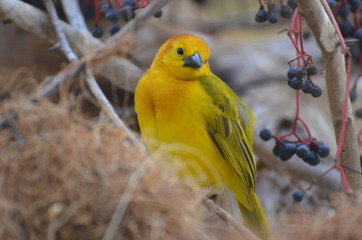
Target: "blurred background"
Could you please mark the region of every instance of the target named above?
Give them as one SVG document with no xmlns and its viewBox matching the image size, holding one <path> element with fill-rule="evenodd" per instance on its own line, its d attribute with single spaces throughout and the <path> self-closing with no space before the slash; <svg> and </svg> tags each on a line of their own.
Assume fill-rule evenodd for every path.
<svg viewBox="0 0 362 240">
<path fill-rule="evenodd" d="M 257 119 L 254 148 L 258 164 L 258 173 L 256 190 L 273 230 L 277 231 L 282 226 L 289 225 L 294 216 L 300 212 L 330 214 L 336 213 L 331 200 L 343 198 L 338 194 L 341 190 L 339 173 L 334 170 L 318 180 L 310 191 L 307 191 L 303 201 L 298 203 L 293 200 L 292 194 L 295 190 L 308 188 L 314 179 L 333 165 L 335 150 L 335 138 L 331 121 L 323 73 L 323 64 L 320 52 L 308 27 L 304 23 L 304 34 L 305 48 L 313 57 L 314 62 L 318 67 L 318 74 L 312 78 L 322 89 L 324 94 L 319 98 L 314 98 L 309 95 L 301 94 L 301 116 L 310 128 L 313 136 L 329 145 L 332 153 L 316 167 L 309 166 L 295 156 L 287 162 L 282 162 L 271 153 L 275 143 L 262 141 L 259 137 L 259 131 L 265 127 L 271 129 L 274 134 L 279 135 L 290 130 L 296 109 L 295 98 L 295 91 L 288 86 L 287 79 L 288 62 L 296 57 L 295 49 L 287 35 L 291 20 L 282 18 L 275 24 L 255 22 L 255 15 L 259 9 L 259 0 L 227 0 L 223 1 L 213 0 L 185 0 L 181 1 L 172 1 L 164 7 L 160 18 L 151 18 L 133 36 L 132 48 L 130 52 L 132 56 L 131 62 L 145 68 L 149 66 L 159 48 L 169 37 L 183 33 L 192 33 L 203 37 L 209 44 L 211 51 L 210 65 L 213 72 L 222 79 L 252 108 Z M 8 22 L 4 21 L 0 26 L 0 97 L 2 101 L 9 99 L 17 91 L 28 93 L 48 76 L 56 74 L 67 64 L 67 60 L 59 50 L 49 51 L 52 46 L 49 42 L 24 30 Z M 133 107 L 133 92 L 118 88 L 112 83 L 98 75 L 96 78 L 109 99 L 125 122 L 137 131 L 137 127 Z M 92 1 L 80 0 L 84 16 L 91 31 L 95 24 L 95 8 Z M 81 98 L 83 111 L 92 119 L 99 114 L 99 109 L 87 98 Z M 111 24 L 102 17 L 99 24 L 105 33 L 100 39 L 105 41 L 112 36 L 107 30 Z M 25 1 L 43 10 L 42 1 Z M 71 89 L 78 95 L 82 95 L 81 86 L 77 85 Z M 353 66 L 353 76 L 357 76 L 359 71 L 357 65 Z M 66 20 L 58 3 L 59 14 Z M 120 20 L 120 28 L 127 23 Z M 358 130 L 362 125 L 357 120 Z M 353 107 L 360 107 L 356 101 Z"/>
</svg>

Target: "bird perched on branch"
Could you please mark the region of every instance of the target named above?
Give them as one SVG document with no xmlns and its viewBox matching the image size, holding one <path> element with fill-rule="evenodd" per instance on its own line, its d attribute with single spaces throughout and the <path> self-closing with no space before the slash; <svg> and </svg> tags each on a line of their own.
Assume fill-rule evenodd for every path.
<svg viewBox="0 0 362 240">
<path fill-rule="evenodd" d="M 142 135 L 151 152 L 161 148 L 167 151 L 170 158 L 176 159 L 183 166 L 179 171 L 180 176 L 189 180 L 197 187 L 213 186 L 217 189 L 227 187 L 231 190 L 238 204 L 244 224 L 258 235 L 262 237 L 267 237 L 269 232 L 269 225 L 255 192 L 256 165 L 252 148 L 253 140 L 253 133 L 255 118 L 249 107 L 220 79 L 211 72 L 208 61 L 210 51 L 205 41 L 197 36 L 184 34 L 172 38 L 162 45 L 151 65 L 137 85 L 135 95 L 135 106 Z M 176 160 L 170 160 L 173 164 Z"/>
</svg>

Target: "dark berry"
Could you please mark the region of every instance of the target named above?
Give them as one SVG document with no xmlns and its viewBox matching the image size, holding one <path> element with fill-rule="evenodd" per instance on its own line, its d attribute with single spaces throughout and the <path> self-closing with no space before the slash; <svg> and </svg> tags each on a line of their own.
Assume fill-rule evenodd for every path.
<svg viewBox="0 0 362 240">
<path fill-rule="evenodd" d="M 318 69 L 316 65 L 314 64 L 308 64 L 306 68 L 306 73 L 308 76 L 312 76 L 317 74 Z"/>
<path fill-rule="evenodd" d="M 293 13 L 293 9 L 287 5 L 283 4 L 282 6 L 281 4 L 280 10 L 280 14 L 283 18 L 287 18 L 287 19 L 292 17 Z"/>
<path fill-rule="evenodd" d="M 292 195 L 294 200 L 297 202 L 301 202 L 303 200 L 305 192 L 304 194 L 304 191 L 300 190 L 295 190 L 297 191 L 294 191 Z"/>
<path fill-rule="evenodd" d="M 105 18 L 109 21 L 114 22 L 118 20 L 119 16 L 119 15 L 118 11 L 113 8 L 111 8 L 107 10 L 105 14 Z"/>
<path fill-rule="evenodd" d="M 281 148 L 283 144 L 281 143 L 277 140 L 276 139 L 276 143 L 273 149 L 273 154 L 277 157 L 279 157 L 280 151 Z"/>
<path fill-rule="evenodd" d="M 159 18 L 161 17 L 163 13 L 162 9 L 158 11 L 154 14 L 154 17 Z"/>
<path fill-rule="evenodd" d="M 353 60 L 357 63 L 359 63 L 360 51 L 359 49 L 353 46 L 352 47 L 351 45 L 349 50 L 351 54 Z M 359 44 L 361 46 L 362 46 L 360 41 Z"/>
<path fill-rule="evenodd" d="M 333 11 L 336 5 L 336 2 L 333 0 L 327 0 L 327 2 L 331 10 Z"/>
<path fill-rule="evenodd" d="M 272 138 L 272 134 L 270 130 L 266 128 L 263 128 L 260 132 L 259 134 L 260 138 L 264 141 L 268 141 Z"/>
<path fill-rule="evenodd" d="M 308 151 L 307 155 L 302 159 L 305 162 L 312 166 L 315 166 L 319 164 L 320 162 L 320 160 L 316 153 L 312 152 L 313 151 Z"/>
<path fill-rule="evenodd" d="M 328 156 L 330 152 L 330 147 L 325 144 L 324 142 L 320 141 L 318 141 L 318 146 L 315 152 L 316 152 L 318 156 L 323 158 Z"/>
<path fill-rule="evenodd" d="M 358 108 L 360 109 L 357 109 L 355 113 L 357 118 L 362 118 L 362 108 Z"/>
<path fill-rule="evenodd" d="M 353 102 L 357 99 L 357 91 L 353 89 L 352 88 L 349 92 L 350 101 Z"/>
<path fill-rule="evenodd" d="M 136 3 L 135 4 L 134 0 L 126 0 L 122 3 L 126 6 L 128 6 L 135 7 Z"/>
<path fill-rule="evenodd" d="M 287 74 L 288 78 L 290 78 L 290 79 L 296 76 L 296 74 L 297 68 L 292 66 L 290 67 L 289 68 Z"/>
<path fill-rule="evenodd" d="M 268 20 L 268 13 L 264 8 L 263 6 L 263 9 L 258 9 L 260 10 L 256 13 L 255 17 L 255 21 L 259 23 L 264 22 Z"/>
<path fill-rule="evenodd" d="M 296 155 L 300 158 L 302 159 L 306 157 L 309 151 L 310 151 L 308 146 L 306 144 L 302 143 L 301 143 L 297 145 L 296 150 Z"/>
<path fill-rule="evenodd" d="M 358 30 L 357 28 L 353 35 L 353 37 L 359 40 L 360 41 L 362 41 L 362 28 L 359 28 Z"/>
<path fill-rule="evenodd" d="M 349 21 L 345 20 L 343 21 L 339 24 L 339 26 L 340 30 L 343 36 L 345 37 L 352 36 L 354 32 L 354 29 L 352 25 Z"/>
<path fill-rule="evenodd" d="M 103 29 L 99 26 L 94 26 L 91 32 L 93 37 L 97 38 L 101 38 L 103 35 Z"/>
<path fill-rule="evenodd" d="M 293 11 L 296 7 L 297 9 L 297 4 L 296 0 L 288 0 L 287 3 L 287 5 L 293 9 Z"/>
<path fill-rule="evenodd" d="M 304 78 L 306 74 L 305 68 L 303 67 L 297 67 L 296 70 L 295 76 L 299 78 Z"/>
<path fill-rule="evenodd" d="M 278 22 L 279 18 L 280 10 L 280 8 L 274 5 L 273 5 L 271 6 L 270 6 L 268 14 L 268 19 L 269 23 L 275 24 L 274 23 Z"/>
<path fill-rule="evenodd" d="M 135 17 L 135 12 L 133 8 L 134 7 L 128 6 L 124 6 L 121 11 L 123 17 L 126 22 L 130 21 L 131 20 Z"/>
<path fill-rule="evenodd" d="M 111 7 L 107 4 L 103 4 L 100 9 L 101 12 L 105 14 L 110 8 Z"/>
<path fill-rule="evenodd" d="M 347 18 L 349 14 L 349 10 L 347 6 L 348 5 L 341 5 L 339 9 L 338 10 L 338 14 L 342 19 L 346 19 Z"/>
<path fill-rule="evenodd" d="M 314 85 L 311 90 L 311 92 L 310 92 L 313 97 L 316 98 L 320 97 L 322 94 L 322 90 L 319 86 L 315 85 Z"/>
<path fill-rule="evenodd" d="M 295 77 L 291 79 L 288 79 L 288 85 L 292 88 L 296 90 L 301 90 L 303 88 L 305 81 L 305 80 L 306 79 L 302 78 Z"/>
<path fill-rule="evenodd" d="M 359 0 L 358 3 L 354 4 L 350 4 L 350 11 L 354 13 L 356 13 L 359 8 L 360 8 L 362 4 Z"/>
<path fill-rule="evenodd" d="M 360 1 L 358 0 L 348 0 L 348 3 L 351 5 L 359 4 Z"/>
<path fill-rule="evenodd" d="M 279 157 L 282 161 L 286 161 L 288 160 L 295 154 L 296 150 L 296 145 L 292 143 L 285 143 L 281 148 L 279 153 Z"/>
<path fill-rule="evenodd" d="M 312 80 L 308 79 L 305 81 L 304 87 L 303 85 L 302 91 L 307 94 L 311 93 L 312 89 L 313 89 L 314 85 L 311 81 Z"/>
<path fill-rule="evenodd" d="M 118 24 L 114 24 L 110 26 L 109 29 L 110 34 L 113 35 L 119 31 L 120 30 L 120 26 Z"/>
<path fill-rule="evenodd" d="M 276 14 L 268 14 L 268 19 L 269 23 L 273 24 L 277 22 L 278 22 L 279 18 L 280 17 Z"/>
</svg>

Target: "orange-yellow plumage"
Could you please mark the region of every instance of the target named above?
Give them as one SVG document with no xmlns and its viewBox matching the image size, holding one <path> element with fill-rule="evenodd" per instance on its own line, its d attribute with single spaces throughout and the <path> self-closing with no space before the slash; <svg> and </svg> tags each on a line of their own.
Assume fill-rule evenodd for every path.
<svg viewBox="0 0 362 240">
<path fill-rule="evenodd" d="M 180 172 L 181 176 L 192 180 L 192 182 L 201 187 L 212 185 L 219 187 L 228 187 L 236 198 L 244 223 L 255 232 L 264 237 L 268 235 L 269 227 L 265 216 L 254 191 L 255 173 L 255 162 L 252 147 L 253 130 L 255 119 L 249 107 L 237 97 L 235 93 L 221 80 L 210 72 L 208 60 L 209 56 L 209 49 L 205 41 L 198 37 L 188 34 L 184 34 L 172 38 L 162 45 L 151 66 L 140 80 L 137 86 L 135 96 L 135 106 L 142 135 L 151 151 L 155 151 L 161 147 L 167 150 L 169 155 L 182 161 L 184 168 Z"/>
</svg>

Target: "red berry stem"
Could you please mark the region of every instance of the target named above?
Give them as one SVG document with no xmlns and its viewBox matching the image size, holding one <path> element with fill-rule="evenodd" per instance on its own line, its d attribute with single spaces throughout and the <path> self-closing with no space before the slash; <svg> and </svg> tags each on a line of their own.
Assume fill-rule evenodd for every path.
<svg viewBox="0 0 362 240">
<path fill-rule="evenodd" d="M 122 1 L 121 3 L 119 0 L 114 0 L 119 8 L 120 9 L 124 8 L 123 7 Z"/>
<path fill-rule="evenodd" d="M 302 17 L 298 14 L 299 30 L 300 46 L 301 51 L 303 55 L 305 54 L 304 47 L 303 29 L 302 21 Z"/>
<path fill-rule="evenodd" d="M 145 0 L 138 0 L 136 5 L 135 8 L 136 9 L 143 8 L 147 6 L 148 4 L 149 6 L 149 2 Z"/>
<path fill-rule="evenodd" d="M 99 2 L 98 0 L 94 0 L 95 11 L 96 15 L 95 25 L 97 26 L 99 23 L 101 14 L 100 9 Z"/>
<path fill-rule="evenodd" d="M 342 53 L 345 55 L 348 50 L 348 48 L 345 43 L 344 39 L 338 26 L 338 24 L 326 0 L 323 0 L 321 1 L 335 29 L 342 49 Z M 338 14 L 335 15 L 338 17 Z M 337 9 L 337 5 L 336 8 L 334 9 Z"/>
<path fill-rule="evenodd" d="M 362 6 L 359 6 L 357 10 L 353 15 L 353 17 L 354 25 L 356 26 L 356 30 L 357 29 L 361 27 L 361 25 L 360 21 L 357 21 L 360 19 L 358 19 L 362 10 Z"/>
</svg>

